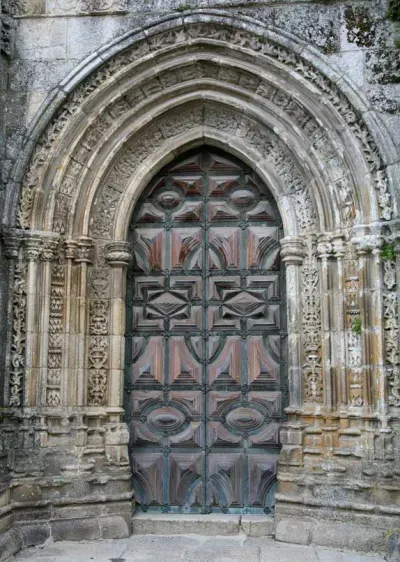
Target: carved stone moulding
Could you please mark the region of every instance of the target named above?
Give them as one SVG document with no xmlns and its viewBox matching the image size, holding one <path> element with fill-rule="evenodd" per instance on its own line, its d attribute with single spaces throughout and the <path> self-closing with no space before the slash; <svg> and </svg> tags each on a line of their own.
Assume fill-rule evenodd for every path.
<svg viewBox="0 0 400 562">
<path fill-rule="evenodd" d="M 233 52 L 251 53 L 259 61 L 267 60 L 281 70 L 285 68 L 293 74 L 293 70 L 311 83 L 312 87 L 320 90 L 344 122 L 350 134 L 360 146 L 360 158 L 364 159 L 374 178 L 382 220 L 391 217 L 390 194 L 383 164 L 377 147 L 366 125 L 362 122 L 360 113 L 351 104 L 335 83 L 327 78 L 306 59 L 312 55 L 304 48 L 301 56 L 297 54 L 304 46 L 294 39 L 291 41 L 280 39 L 279 34 L 267 30 L 258 22 L 252 21 L 250 27 L 248 19 L 238 19 L 232 20 L 230 14 L 201 12 L 185 19 L 186 25 L 184 29 L 180 17 L 169 19 L 167 26 L 164 21 L 163 31 L 152 25 L 147 31 L 147 42 L 138 41 L 132 33 L 132 46 L 115 55 L 72 92 L 64 108 L 43 135 L 32 158 L 32 164 L 26 176 L 20 210 L 20 223 L 25 227 L 31 223 L 32 192 L 41 181 L 54 146 L 59 144 L 65 130 L 69 127 L 82 104 L 90 98 L 94 100 L 101 88 L 111 83 L 110 78 L 128 72 L 130 65 L 139 63 L 148 52 L 156 53 L 177 48 L 177 54 L 182 45 L 206 43 L 223 46 L 230 45 Z M 348 208 L 346 180 L 344 175 L 341 189 L 343 204 Z M 322 140 L 321 145 L 327 144 Z M 314 63 L 318 60 L 314 56 Z"/>
<path fill-rule="evenodd" d="M 117 241 L 107 245 L 107 249 L 106 260 L 109 265 L 113 267 L 120 267 L 127 266 L 130 262 L 132 258 L 132 251 L 130 243 L 123 241 Z"/>
</svg>

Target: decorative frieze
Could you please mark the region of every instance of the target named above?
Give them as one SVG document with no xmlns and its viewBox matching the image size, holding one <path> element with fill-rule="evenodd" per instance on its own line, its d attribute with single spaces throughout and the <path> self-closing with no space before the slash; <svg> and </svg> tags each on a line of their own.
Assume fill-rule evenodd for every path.
<svg viewBox="0 0 400 562">
<path fill-rule="evenodd" d="M 399 326 L 399 296 L 398 289 L 399 261 L 398 257 L 399 247 L 398 240 L 395 232 L 394 232 L 385 237 L 387 242 L 383 245 L 381 252 L 382 271 L 383 281 L 383 303 L 384 335 L 385 355 L 386 371 L 388 383 L 388 400 L 390 406 L 400 407 L 400 371 Z"/>
<path fill-rule="evenodd" d="M 324 389 L 322 368 L 321 361 L 321 307 L 320 284 L 318 267 L 315 255 L 314 239 L 310 238 L 307 240 L 308 246 L 307 256 L 301 270 L 301 297 L 303 316 L 302 330 L 303 334 L 304 359 L 303 366 L 303 382 L 304 402 L 315 403 L 323 403 L 324 399 Z"/>
<path fill-rule="evenodd" d="M 46 397 L 46 404 L 49 406 L 58 406 L 61 401 L 62 360 L 63 336 L 64 296 L 65 272 L 65 266 L 58 264 L 53 264 L 52 269 L 50 300 L 49 325 L 48 362 Z"/>
<path fill-rule="evenodd" d="M 10 366 L 10 390 L 9 405 L 12 407 L 20 407 L 22 403 L 23 387 L 25 368 L 26 321 L 26 305 L 27 299 L 26 286 L 27 264 L 23 257 L 21 249 L 15 263 L 14 273 L 13 294 L 12 327 L 12 336 Z"/>
<path fill-rule="evenodd" d="M 91 296 L 89 308 L 89 351 L 88 358 L 89 362 L 88 389 L 88 405 L 104 405 L 107 395 L 109 367 L 109 340 L 108 336 L 109 330 L 109 269 L 92 268 L 90 272 L 90 284 Z"/>
</svg>

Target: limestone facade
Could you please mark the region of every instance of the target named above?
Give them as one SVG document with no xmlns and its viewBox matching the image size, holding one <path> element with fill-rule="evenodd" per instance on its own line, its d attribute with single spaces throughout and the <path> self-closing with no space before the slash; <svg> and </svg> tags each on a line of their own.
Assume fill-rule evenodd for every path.
<svg viewBox="0 0 400 562">
<path fill-rule="evenodd" d="M 214 2 L 162 3 L 127 0 L 15 0 L 2 3 L 2 84 L 4 149 L 1 155 L 4 185 L 2 236 L 2 372 L 0 525 L 4 558 L 22 546 L 54 539 L 118 538 L 129 535 L 135 508 L 127 446 L 129 439 L 123 408 L 126 272 L 132 253 L 127 234 L 135 203 L 154 174 L 187 150 L 206 144 L 224 150 L 255 170 L 275 197 L 283 222 L 282 258 L 286 267 L 289 395 L 288 420 L 282 427 L 275 514 L 277 539 L 382 551 L 390 533 L 398 532 L 400 509 L 400 392 L 399 315 L 400 235 L 398 212 L 400 193 L 400 116 L 395 24 L 389 19 L 396 2 L 317 3 L 313 1 L 275 6 L 273 2 L 237 3 Z"/>
</svg>

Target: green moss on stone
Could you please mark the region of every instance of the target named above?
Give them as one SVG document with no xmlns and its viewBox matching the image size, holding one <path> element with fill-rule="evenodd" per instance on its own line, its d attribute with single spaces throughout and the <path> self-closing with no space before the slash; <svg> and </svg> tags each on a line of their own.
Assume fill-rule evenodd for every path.
<svg viewBox="0 0 400 562">
<path fill-rule="evenodd" d="M 347 6 L 344 12 L 346 24 L 348 41 L 355 44 L 360 47 L 371 47 L 374 42 L 376 30 L 375 22 L 371 18 L 368 9 L 362 6 L 351 7 L 353 6 Z"/>
<path fill-rule="evenodd" d="M 178 12 L 183 12 L 191 9 L 191 7 L 190 5 L 186 3 L 182 3 L 177 7 L 175 11 Z"/>
<path fill-rule="evenodd" d="M 396 251 L 394 245 L 388 244 L 386 244 L 382 246 L 381 252 L 381 256 L 382 260 L 387 261 L 391 261 L 396 259 Z"/>
<path fill-rule="evenodd" d="M 361 319 L 362 318 L 358 317 L 354 319 L 352 326 L 352 332 L 358 335 L 361 335 L 362 331 Z"/>
<path fill-rule="evenodd" d="M 389 5 L 389 7 L 387 17 L 392 21 L 396 22 L 400 22 L 400 0 L 390 0 Z"/>
</svg>

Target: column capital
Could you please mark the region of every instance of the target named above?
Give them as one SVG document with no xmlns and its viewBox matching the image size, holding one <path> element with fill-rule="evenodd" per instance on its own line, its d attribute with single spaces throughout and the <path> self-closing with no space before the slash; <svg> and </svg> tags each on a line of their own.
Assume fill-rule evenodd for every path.
<svg viewBox="0 0 400 562">
<path fill-rule="evenodd" d="M 25 231 L 23 238 L 23 243 L 25 251 L 25 255 L 29 261 L 35 261 L 39 259 L 41 253 L 43 241 L 41 232 L 33 231 Z"/>
<path fill-rule="evenodd" d="M 130 262 L 132 258 L 132 248 L 130 243 L 123 241 L 116 241 L 108 244 L 107 249 L 106 260 L 110 266 L 115 267 L 126 267 Z"/>
<path fill-rule="evenodd" d="M 7 229 L 3 231 L 3 239 L 5 250 L 5 254 L 8 259 L 14 259 L 18 257 L 20 247 L 23 239 L 24 231 L 17 229 Z"/>
<path fill-rule="evenodd" d="M 92 238 L 86 236 L 82 236 L 78 238 L 78 240 L 75 261 L 78 263 L 87 263 L 89 264 L 93 262 L 93 243 Z"/>
<path fill-rule="evenodd" d="M 58 246 L 59 244 L 59 240 L 60 236 L 56 233 L 43 233 L 42 238 L 42 246 L 41 257 L 42 261 L 53 261 L 57 255 Z"/>
<path fill-rule="evenodd" d="M 281 249 L 281 257 L 283 262 L 287 265 L 302 265 L 304 258 L 306 254 L 306 248 L 305 243 L 303 238 L 298 236 L 287 236 L 280 241 Z"/>
<path fill-rule="evenodd" d="M 317 236 L 317 257 L 322 259 L 326 259 L 332 257 L 334 248 L 333 243 L 333 236 L 331 232 L 327 232 Z"/>
<path fill-rule="evenodd" d="M 64 242 L 65 251 L 65 255 L 66 259 L 70 259 L 73 260 L 76 258 L 76 254 L 78 245 L 78 242 L 74 240 L 70 239 Z"/>
</svg>

